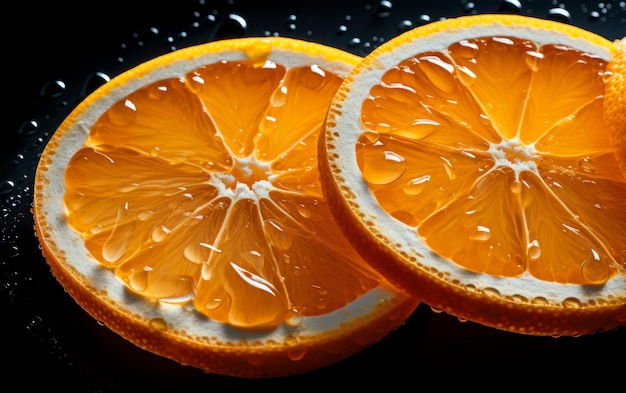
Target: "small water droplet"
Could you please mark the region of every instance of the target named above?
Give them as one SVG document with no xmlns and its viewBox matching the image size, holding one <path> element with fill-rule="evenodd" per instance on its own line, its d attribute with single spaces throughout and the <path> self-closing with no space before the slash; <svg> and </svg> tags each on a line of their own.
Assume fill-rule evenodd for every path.
<svg viewBox="0 0 626 393">
<path fill-rule="evenodd" d="M 42 88 L 40 92 L 40 96 L 44 97 L 53 98 L 57 98 L 64 94 L 66 90 L 66 85 L 64 81 L 60 80 L 55 81 L 46 83 Z"/>
<path fill-rule="evenodd" d="M 563 8 L 559 7 L 555 7 L 548 10 L 547 18 L 556 21 L 564 23 L 570 23 L 572 18 L 570 12 L 567 10 Z"/>
<path fill-rule="evenodd" d="M 536 240 L 531 241 L 528 246 L 527 252 L 530 259 L 536 260 L 540 258 L 542 253 L 540 245 L 538 240 L 534 239 Z"/>
<path fill-rule="evenodd" d="M 469 240 L 477 241 L 482 242 L 489 240 L 491 237 L 491 229 L 485 226 L 478 225 L 474 230 L 469 236 Z"/>
<path fill-rule="evenodd" d="M 357 37 L 352 37 L 354 38 L 350 39 L 349 44 L 350 47 L 355 47 L 361 44 L 361 39 Z"/>
<path fill-rule="evenodd" d="M 390 16 L 393 5 L 391 1 L 385 0 L 381 0 L 383 1 L 380 1 L 375 11 L 375 15 L 379 18 L 385 18 Z"/>
<path fill-rule="evenodd" d="M 378 152 L 378 158 L 370 161 L 366 161 L 362 173 L 366 181 L 373 184 L 388 184 L 400 178 L 406 169 L 404 157 L 394 152 L 380 149 L 382 150 Z"/>
<path fill-rule="evenodd" d="M 18 133 L 22 135 L 32 135 L 36 133 L 38 128 L 38 122 L 35 120 L 30 119 L 21 124 L 18 130 Z"/>
<path fill-rule="evenodd" d="M 542 53 L 534 51 L 527 51 L 525 54 L 525 64 L 533 71 L 537 71 L 539 70 L 543 60 L 544 56 Z"/>
<path fill-rule="evenodd" d="M 208 299 L 210 300 L 205 303 L 205 308 L 208 310 L 215 310 L 222 306 L 223 302 L 221 298 L 214 298 L 212 299 Z"/>
<path fill-rule="evenodd" d="M 402 189 L 405 194 L 409 196 L 417 196 L 421 194 L 428 185 L 431 178 L 430 175 L 424 175 L 413 179 L 408 182 Z"/>
<path fill-rule="evenodd" d="M 582 303 L 579 299 L 571 297 L 563 300 L 562 304 L 564 308 L 575 309 L 580 308 L 582 307 Z"/>
<path fill-rule="evenodd" d="M 148 285 L 148 279 L 149 273 L 152 269 L 147 266 L 141 269 L 135 269 L 129 274 L 128 279 L 128 283 L 131 289 L 137 292 L 142 292 L 146 290 Z"/>
<path fill-rule="evenodd" d="M 422 140 L 440 130 L 442 125 L 438 122 L 430 119 L 417 119 L 409 126 L 394 130 L 392 134 L 402 136 L 414 140 Z M 386 125 L 387 130 L 382 130 L 382 123 L 378 123 L 375 130 L 380 133 L 389 132 L 390 125 Z"/>
<path fill-rule="evenodd" d="M 131 124 L 135 120 L 136 114 L 136 108 L 133 102 L 129 99 L 125 99 L 118 102 L 110 107 L 106 114 L 110 122 L 114 124 L 114 125 L 123 126 Z"/>
<path fill-rule="evenodd" d="M 0 195 L 6 195 L 12 192 L 15 188 L 15 182 L 12 180 L 6 180 L 1 183 L 0 184 Z"/>
<path fill-rule="evenodd" d="M 85 97 L 97 89 L 97 88 L 110 81 L 110 77 L 106 74 L 102 72 L 96 72 L 96 73 L 89 75 L 86 80 L 82 88 L 80 93 L 82 97 Z"/>
<path fill-rule="evenodd" d="M 235 14 L 228 14 L 226 18 L 218 25 L 215 31 L 215 38 L 220 39 L 242 37 L 246 33 L 247 27 L 247 21 L 242 16 Z"/>
<path fill-rule="evenodd" d="M 498 12 L 505 13 L 516 13 L 518 14 L 522 12 L 523 8 L 522 3 L 518 0 L 504 0 L 502 1 L 501 1 L 498 7 Z"/>
<path fill-rule="evenodd" d="M 264 221 L 264 230 L 268 238 L 272 245 L 281 250 L 287 250 L 291 247 L 292 239 L 288 232 L 286 232 L 279 222 L 273 219 L 269 219 Z"/>
<path fill-rule="evenodd" d="M 171 232 L 171 230 L 167 227 L 163 225 L 159 225 L 161 226 L 158 226 L 152 231 L 151 238 L 154 242 L 162 242 Z"/>
<path fill-rule="evenodd" d="M 405 32 L 411 30 L 414 26 L 413 22 L 412 21 L 408 19 L 403 19 L 405 20 L 400 21 L 398 25 L 398 31 L 401 32 Z"/>
<path fill-rule="evenodd" d="M 157 329 L 155 330 L 163 331 L 167 330 L 167 325 L 166 321 L 162 318 L 161 317 L 158 317 L 150 319 L 149 324 L 152 328 Z"/>
</svg>

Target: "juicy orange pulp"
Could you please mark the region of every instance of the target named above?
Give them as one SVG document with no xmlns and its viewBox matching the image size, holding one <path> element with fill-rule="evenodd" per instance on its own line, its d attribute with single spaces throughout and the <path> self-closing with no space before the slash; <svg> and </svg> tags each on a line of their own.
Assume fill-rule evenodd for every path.
<svg viewBox="0 0 626 393">
<path fill-rule="evenodd" d="M 529 41 L 505 37 L 485 37 L 453 43 L 446 52 L 420 53 L 389 69 L 363 102 L 361 120 L 369 131 L 362 135 L 356 147 L 359 168 L 382 207 L 400 221 L 417 228 L 418 233 L 433 251 L 472 271 L 498 276 L 515 277 L 528 273 L 541 280 L 577 284 L 602 284 L 615 275 L 619 265 L 626 266 L 626 180 L 619 169 L 609 143 L 602 115 L 603 79 L 606 62 L 598 57 L 561 45 L 538 46 Z"/>
<path fill-rule="evenodd" d="M 89 251 L 102 265 L 115 271 L 131 291 L 163 301 L 182 303 L 192 302 L 197 310 L 211 319 L 242 327 L 275 326 L 287 320 L 297 324 L 298 316 L 325 314 L 341 307 L 379 284 L 381 277 L 363 262 L 336 229 L 323 199 L 318 179 L 316 152 L 317 138 L 326 109 L 343 78 L 314 66 L 287 69 L 271 62 L 225 61 L 201 67 L 181 78 L 166 79 L 140 89 L 111 107 L 94 125 L 85 146 L 73 156 L 67 168 L 65 178 L 67 191 L 64 198 L 69 223 L 82 236 Z"/>
</svg>

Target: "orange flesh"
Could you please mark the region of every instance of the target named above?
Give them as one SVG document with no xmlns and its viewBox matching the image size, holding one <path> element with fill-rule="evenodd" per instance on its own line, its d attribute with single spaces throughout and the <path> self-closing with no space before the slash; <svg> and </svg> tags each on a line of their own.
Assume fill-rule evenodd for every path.
<svg viewBox="0 0 626 393">
<path fill-rule="evenodd" d="M 381 277 L 360 259 L 333 223 L 319 186 L 316 153 L 317 139 L 326 110 L 343 78 L 314 66 L 289 69 L 270 62 L 217 62 L 193 71 L 184 78 L 163 80 L 138 90 L 109 109 L 94 125 L 85 146 L 72 157 L 65 174 L 66 192 L 64 199 L 70 224 L 84 239 L 87 249 L 103 265 L 114 270 L 131 291 L 168 302 L 192 302 L 198 311 L 210 318 L 241 327 L 272 327 L 284 322 L 296 324 L 300 316 L 325 314 L 341 307 L 379 284 Z"/>
<path fill-rule="evenodd" d="M 615 274 L 619 266 L 626 267 L 626 180 L 618 168 L 602 118 L 603 74 L 607 63 L 601 59 L 561 45 L 537 46 L 531 42 L 507 37 L 484 37 L 452 44 L 445 53 L 420 53 L 389 70 L 363 103 L 361 120 L 368 131 L 362 135 L 356 147 L 357 159 L 365 180 L 383 208 L 399 220 L 413 227 L 432 250 L 471 271 L 513 278 L 528 273 L 539 279 L 561 283 L 602 284 Z"/>
</svg>

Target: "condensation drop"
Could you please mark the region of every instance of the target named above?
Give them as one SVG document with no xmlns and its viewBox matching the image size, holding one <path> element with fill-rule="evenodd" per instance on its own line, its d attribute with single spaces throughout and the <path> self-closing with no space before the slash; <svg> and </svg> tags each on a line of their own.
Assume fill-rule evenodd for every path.
<svg viewBox="0 0 626 393">
<path fill-rule="evenodd" d="M 530 259 L 536 260 L 540 258 L 542 253 L 540 245 L 538 241 L 539 240 L 534 240 L 529 243 L 527 251 L 528 255 Z"/>
<path fill-rule="evenodd" d="M 151 327 L 157 330 L 161 331 L 165 331 L 167 328 L 167 324 L 164 319 L 160 317 L 158 317 L 150 319 L 149 324 Z"/>
<path fill-rule="evenodd" d="M 264 229 L 267 236 L 272 245 L 276 247 L 281 250 L 287 250 L 291 247 L 292 241 L 291 237 L 288 232 L 287 233 L 277 220 L 269 219 L 264 222 Z"/>
<path fill-rule="evenodd" d="M 491 232 L 490 228 L 483 226 L 478 225 L 474 230 L 469 236 L 469 239 L 475 241 L 486 241 L 490 239 L 491 237 Z"/>
<path fill-rule="evenodd" d="M 81 90 L 80 95 L 83 97 L 85 97 L 97 89 L 97 88 L 110 81 L 110 77 L 106 74 L 102 72 L 97 72 L 88 76 Z"/>
<path fill-rule="evenodd" d="M 135 120 L 136 116 L 136 108 L 134 104 L 131 100 L 125 99 L 113 105 L 106 113 L 110 122 L 116 125 L 121 126 L 129 125 Z"/>
<path fill-rule="evenodd" d="M 402 189 L 405 194 L 409 196 L 417 196 L 421 194 L 427 186 L 431 179 L 430 175 L 424 175 L 413 179 L 408 182 Z"/>
<path fill-rule="evenodd" d="M 130 274 L 128 278 L 128 283 L 131 289 L 137 292 L 142 292 L 146 290 L 148 285 L 148 279 L 149 273 L 152 269 L 146 266 L 142 269 L 134 269 Z"/>
<path fill-rule="evenodd" d="M 18 133 L 22 135 L 32 135 L 36 133 L 38 129 L 38 122 L 35 120 L 28 120 L 21 124 L 18 130 Z"/>
<path fill-rule="evenodd" d="M 226 18 L 218 25 L 215 31 L 215 38 L 220 39 L 242 37 L 246 33 L 247 27 L 247 22 L 242 16 L 235 14 L 228 14 Z"/>
<path fill-rule="evenodd" d="M 407 168 L 403 157 L 396 153 L 389 151 L 384 151 L 381 153 L 382 157 L 374 162 L 366 162 L 362 173 L 365 180 L 373 184 L 388 184 L 400 178 Z"/>
<path fill-rule="evenodd" d="M 64 81 L 60 80 L 55 81 L 46 83 L 41 89 L 40 94 L 42 97 L 53 98 L 57 98 L 61 96 L 65 93 L 67 87 Z"/>
<path fill-rule="evenodd" d="M 15 182 L 12 180 L 6 180 L 0 183 L 0 195 L 6 195 L 12 192 L 15 188 Z"/>
</svg>

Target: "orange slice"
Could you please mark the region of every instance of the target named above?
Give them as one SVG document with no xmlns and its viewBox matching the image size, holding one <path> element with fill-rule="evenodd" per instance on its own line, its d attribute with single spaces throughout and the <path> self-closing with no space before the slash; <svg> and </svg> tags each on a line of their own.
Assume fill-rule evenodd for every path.
<svg viewBox="0 0 626 393">
<path fill-rule="evenodd" d="M 179 50 L 145 63 L 118 76 L 86 98 L 59 127 L 44 150 L 36 174 L 33 213 L 42 250 L 56 278 L 81 307 L 102 323 L 141 348 L 209 372 L 251 378 L 272 377 L 301 373 L 339 361 L 377 341 L 401 324 L 417 306 L 417 302 L 399 292 L 358 256 L 333 221 L 322 194 L 317 167 L 317 139 L 330 102 L 344 77 L 361 58 L 325 46 L 284 37 L 223 40 Z"/>
<path fill-rule="evenodd" d="M 598 35 L 564 24 L 522 16 L 480 15 L 438 21 L 405 33 L 376 48 L 348 75 L 333 101 L 320 140 L 320 170 L 323 190 L 337 220 L 357 250 L 388 279 L 432 307 L 460 317 L 500 329 L 535 335 L 577 335 L 616 328 L 626 324 L 626 180 L 618 168 L 603 117 L 604 72 L 615 45 Z"/>
<path fill-rule="evenodd" d="M 619 41 L 617 41 L 605 74 L 606 84 L 604 100 L 604 120 L 609 130 L 609 135 L 611 142 L 614 147 L 618 162 L 623 173 L 626 174 L 626 37 Z"/>
</svg>

